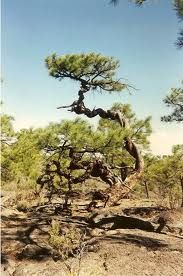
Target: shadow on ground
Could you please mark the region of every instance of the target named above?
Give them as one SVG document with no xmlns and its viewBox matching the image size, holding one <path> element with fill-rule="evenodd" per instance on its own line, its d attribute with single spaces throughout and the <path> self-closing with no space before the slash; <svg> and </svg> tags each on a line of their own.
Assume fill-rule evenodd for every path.
<svg viewBox="0 0 183 276">
<path fill-rule="evenodd" d="M 2 263 L 6 263 L 9 258 L 16 258 L 20 260 L 25 259 L 40 261 L 53 257 L 53 250 L 48 243 L 49 233 L 48 233 L 52 219 L 57 219 L 64 225 L 72 224 L 74 226 L 80 229 L 87 229 L 88 240 L 91 240 L 90 231 L 93 228 L 102 229 L 104 225 L 111 224 L 110 230 L 119 229 L 136 229 L 145 230 L 144 234 L 143 236 L 142 231 L 138 234 L 124 233 L 120 235 L 106 235 L 94 238 L 94 242 L 106 241 L 121 244 L 127 243 L 128 244 L 133 244 L 140 247 L 144 247 L 150 250 L 157 250 L 163 248 L 168 248 L 168 244 L 163 240 L 152 237 L 147 236 L 147 232 L 153 232 L 154 230 L 153 226 L 147 221 L 144 222 L 138 218 L 134 218 L 122 216 L 115 216 L 108 218 L 102 218 L 96 225 L 91 225 L 87 218 L 79 213 L 72 217 L 69 212 L 61 212 L 55 216 L 55 210 L 53 206 L 46 205 L 39 209 L 34 209 L 30 212 L 24 213 L 16 212 L 12 213 L 10 209 L 10 213 L 3 212 L 1 217 L 2 221 L 2 257 L 1 259 Z M 126 213 L 130 214 L 130 208 Z"/>
<path fill-rule="evenodd" d="M 36 210 L 29 212 L 24 213 L 14 210 L 10 210 L 3 212 L 1 217 L 2 223 L 1 238 L 2 236 L 2 255 L 1 262 L 4 263 L 8 261 L 8 258 L 15 258 L 20 260 L 25 259 L 30 259 L 38 261 L 44 260 L 52 256 L 53 250 L 48 242 L 50 236 L 49 233 L 50 225 L 53 219 L 58 219 L 62 225 L 72 224 L 78 228 L 86 228 L 86 223 L 82 217 L 78 216 L 72 218 L 69 213 L 65 211 L 56 216 L 53 206 L 43 206 L 40 210 Z"/>
<path fill-rule="evenodd" d="M 168 243 L 162 240 L 154 238 L 141 235 L 129 234 L 123 234 L 119 236 L 106 236 L 104 239 L 104 240 L 109 241 L 120 244 L 120 243 L 125 244 L 123 243 L 128 243 L 136 245 L 140 247 L 145 247 L 148 249 L 152 250 L 156 250 L 166 248 L 168 248 Z"/>
</svg>

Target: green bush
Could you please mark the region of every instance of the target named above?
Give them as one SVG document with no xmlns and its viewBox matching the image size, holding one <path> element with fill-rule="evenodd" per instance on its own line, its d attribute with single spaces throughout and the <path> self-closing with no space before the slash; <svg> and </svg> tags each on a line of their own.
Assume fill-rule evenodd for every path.
<svg viewBox="0 0 183 276">
<path fill-rule="evenodd" d="M 63 260 L 67 259 L 70 256 L 74 255 L 80 246 L 82 235 L 80 231 L 76 228 L 72 226 L 66 228 L 62 228 L 62 227 L 59 221 L 55 220 L 53 220 L 51 226 L 51 228 L 49 232 L 50 236 L 49 242 L 52 247 L 58 251 Z"/>
</svg>

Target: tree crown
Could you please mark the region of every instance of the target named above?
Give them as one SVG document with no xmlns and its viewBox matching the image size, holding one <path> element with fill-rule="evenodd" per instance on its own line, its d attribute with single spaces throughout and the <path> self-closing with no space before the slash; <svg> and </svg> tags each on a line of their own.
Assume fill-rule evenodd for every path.
<svg viewBox="0 0 183 276">
<path fill-rule="evenodd" d="M 69 78 L 73 80 L 78 81 L 87 85 L 92 89 L 95 90 L 97 89 L 111 92 L 114 91 L 120 91 L 128 86 L 123 83 L 119 79 L 115 79 L 116 70 L 119 66 L 119 61 L 114 59 L 113 57 L 106 57 L 100 54 L 91 53 L 87 54 L 69 54 L 58 57 L 55 53 L 45 59 L 46 65 L 49 71 L 49 75 L 60 80 L 65 78 Z"/>
</svg>

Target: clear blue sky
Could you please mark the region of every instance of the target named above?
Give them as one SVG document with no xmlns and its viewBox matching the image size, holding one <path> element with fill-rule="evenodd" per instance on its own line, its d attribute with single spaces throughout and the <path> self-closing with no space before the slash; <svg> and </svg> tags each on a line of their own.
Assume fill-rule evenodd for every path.
<svg viewBox="0 0 183 276">
<path fill-rule="evenodd" d="M 3 91 L 4 111 L 11 114 L 15 117 L 15 124 L 17 128 L 43 125 L 51 121 L 57 122 L 61 119 L 74 117 L 69 112 L 55 109 L 58 105 L 71 103 L 77 95 L 77 87 L 68 81 L 60 82 L 48 76 L 44 63 L 45 57 L 55 52 L 59 55 L 68 53 L 97 52 L 115 57 L 120 60 L 121 66 L 117 75 L 125 78 L 139 90 L 130 96 L 127 91 L 120 95 L 92 94 L 88 96 L 87 103 L 90 107 L 99 106 L 109 108 L 113 102 L 129 102 L 140 119 L 151 114 L 155 139 L 159 136 L 166 135 L 172 136 L 170 144 L 177 143 L 183 135 L 183 129 L 176 125 L 166 125 L 160 122 L 160 116 L 168 112 L 162 101 L 169 89 L 180 85 L 183 73 L 183 50 L 177 50 L 174 44 L 176 40 L 178 31 L 181 27 L 169 0 L 151 1 L 142 8 L 138 8 L 127 0 L 121 0 L 117 7 L 110 5 L 108 0 L 2 0 L 2 63 Z"/>
</svg>

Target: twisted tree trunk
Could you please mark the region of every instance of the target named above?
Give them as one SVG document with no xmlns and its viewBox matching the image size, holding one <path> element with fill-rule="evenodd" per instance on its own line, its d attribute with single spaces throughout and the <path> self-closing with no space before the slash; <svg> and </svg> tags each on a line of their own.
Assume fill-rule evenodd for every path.
<svg viewBox="0 0 183 276">
<path fill-rule="evenodd" d="M 142 172 L 144 167 L 144 163 L 143 158 L 139 150 L 137 145 L 134 143 L 130 137 L 125 137 L 123 143 L 124 143 L 124 147 L 127 151 L 135 160 L 135 165 L 134 170 L 131 175 L 127 176 L 123 182 L 119 177 L 117 178 L 113 176 L 108 168 L 106 174 L 102 176 L 102 175 L 99 171 L 99 166 L 96 167 L 94 166 L 91 172 L 91 176 L 100 177 L 104 181 L 110 185 L 110 188 L 106 189 L 106 193 L 110 196 L 107 204 L 111 206 L 117 204 L 118 201 L 129 193 L 132 189 L 136 183 Z M 86 82 L 84 83 L 81 82 L 81 86 L 77 96 L 79 96 L 78 100 L 73 102 L 71 105 L 58 107 L 59 108 L 72 108 L 68 111 L 74 112 L 79 115 L 83 114 L 89 118 L 94 118 L 92 117 L 98 116 L 104 119 L 113 120 L 119 123 L 121 127 L 126 129 L 130 127 L 127 120 L 121 112 L 119 111 L 116 112 L 111 110 L 106 110 L 106 111 L 101 108 L 91 110 L 84 105 L 84 94 L 90 90 L 90 86 L 86 85 Z"/>
</svg>

